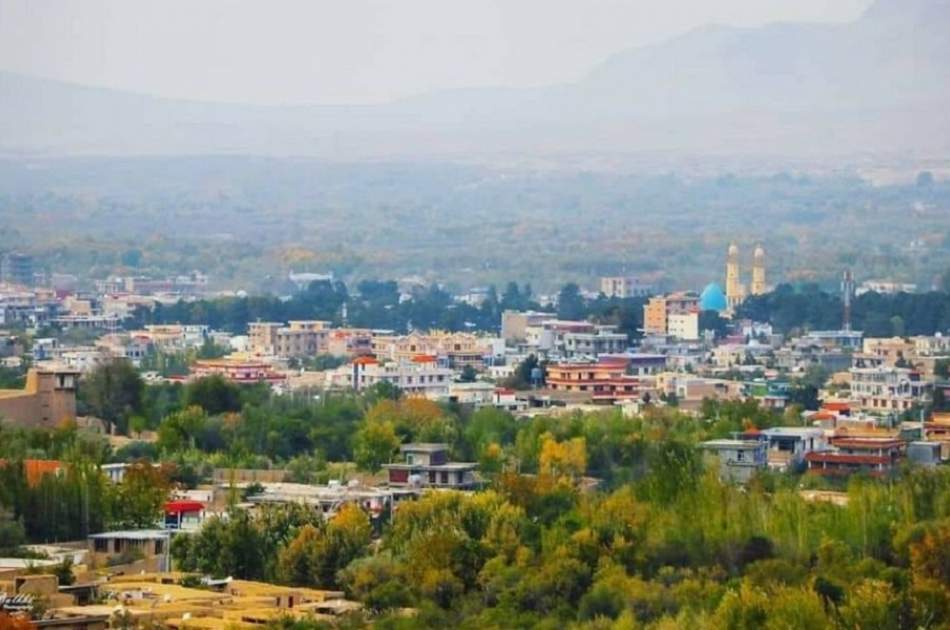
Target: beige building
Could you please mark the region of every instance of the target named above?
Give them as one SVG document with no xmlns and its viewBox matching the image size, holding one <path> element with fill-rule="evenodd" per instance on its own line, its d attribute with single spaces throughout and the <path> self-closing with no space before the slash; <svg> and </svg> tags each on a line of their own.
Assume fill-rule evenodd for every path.
<svg viewBox="0 0 950 630">
<path fill-rule="evenodd" d="M 24 389 L 20 390 L 0 390 L 0 422 L 10 423 L 19 426 L 37 428 L 53 428 L 65 421 L 76 421 L 76 391 L 78 372 L 70 369 L 62 368 L 33 368 L 28 373 Z"/>
<path fill-rule="evenodd" d="M 484 357 L 491 352 L 490 345 L 486 339 L 470 333 L 434 331 L 427 333 L 414 332 L 407 335 L 375 335 L 372 340 L 373 353 L 378 359 L 400 362 L 408 362 L 421 355 L 436 357 L 451 368 L 460 369 L 467 366 L 482 367 L 484 363 Z"/>
<path fill-rule="evenodd" d="M 248 324 L 249 348 L 252 353 L 265 356 L 275 356 L 281 358 L 309 357 L 328 352 L 329 322 L 316 320 L 294 320 L 285 325 L 271 322 L 256 322 Z"/>
<path fill-rule="evenodd" d="M 608 297 L 624 298 L 643 297 L 647 296 L 651 292 L 652 286 L 642 283 L 636 277 L 628 276 L 613 276 L 601 278 L 601 293 Z"/>
<path fill-rule="evenodd" d="M 556 313 L 529 311 L 524 312 L 511 310 L 507 310 L 503 312 L 501 325 L 502 337 L 507 341 L 522 341 L 526 339 L 526 332 L 529 327 L 540 327 L 545 321 L 558 319 Z"/>
</svg>

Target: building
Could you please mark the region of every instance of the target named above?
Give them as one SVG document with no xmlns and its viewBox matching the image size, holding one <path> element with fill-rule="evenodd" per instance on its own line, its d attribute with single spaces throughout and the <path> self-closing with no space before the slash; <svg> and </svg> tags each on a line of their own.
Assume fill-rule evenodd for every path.
<svg viewBox="0 0 950 630">
<path fill-rule="evenodd" d="M 34 283 L 34 266 L 32 256 L 26 254 L 15 252 L 8 253 L 0 259 L 0 281 L 6 282 L 12 284 L 26 286 L 32 286 Z"/>
<path fill-rule="evenodd" d="M 745 287 L 741 282 L 739 252 L 738 246 L 733 242 L 728 248 L 726 268 L 726 295 L 728 308 L 731 313 L 742 303 L 746 296 L 746 291 Z"/>
<path fill-rule="evenodd" d="M 275 371 L 270 364 L 260 361 L 226 357 L 221 359 L 199 360 L 191 366 L 191 375 L 195 378 L 202 378 L 214 375 L 219 375 L 232 383 L 241 384 L 251 384 L 263 382 L 273 385 L 282 384 L 285 380 L 285 376 Z"/>
<path fill-rule="evenodd" d="M 469 333 L 436 331 L 426 333 L 414 332 L 407 335 L 375 335 L 372 340 L 373 354 L 378 358 L 400 362 L 409 361 L 420 355 L 431 355 L 436 357 L 440 365 L 456 369 L 462 369 L 466 367 L 481 368 L 492 354 L 490 339 Z"/>
<path fill-rule="evenodd" d="M 858 367 L 850 369 L 850 396 L 857 410 L 871 413 L 896 415 L 909 411 L 915 407 L 925 405 L 932 400 L 934 383 L 922 379 L 918 371 L 907 368 L 880 366 L 873 367 Z"/>
<path fill-rule="evenodd" d="M 691 341 L 699 340 L 700 336 L 699 325 L 699 311 L 694 311 L 687 313 L 673 313 L 667 316 L 667 334 L 670 336 L 680 340 Z"/>
<path fill-rule="evenodd" d="M 474 473 L 478 466 L 476 463 L 450 462 L 448 456 L 449 445 L 437 443 L 412 443 L 401 445 L 400 451 L 406 460 L 402 463 L 395 463 L 384 465 L 389 475 L 389 484 L 397 487 L 404 486 L 437 487 L 459 489 L 467 489 L 476 487 L 478 483 Z"/>
<path fill-rule="evenodd" d="M 767 462 L 769 468 L 783 471 L 790 470 L 800 470 L 806 466 L 805 457 L 808 453 L 824 451 L 828 448 L 823 429 L 811 427 L 775 427 L 756 432 L 757 437 L 766 442 L 768 447 Z"/>
<path fill-rule="evenodd" d="M 45 368 L 35 367 L 28 372 L 24 389 L 20 390 L 0 390 L 0 421 L 20 426 L 38 428 L 53 428 L 64 422 L 76 421 L 76 390 L 79 372 L 65 368 Z"/>
<path fill-rule="evenodd" d="M 248 324 L 249 351 L 257 355 L 278 357 L 284 359 L 310 357 L 328 352 L 329 346 L 330 322 L 315 320 L 297 320 L 288 322 L 287 326 L 271 322 L 256 322 Z"/>
<path fill-rule="evenodd" d="M 91 568 L 111 566 L 118 564 L 140 563 L 143 571 L 166 571 L 170 569 L 170 550 L 171 532 L 164 529 L 145 529 L 107 532 L 90 535 L 88 539 L 87 562 Z"/>
<path fill-rule="evenodd" d="M 699 312 L 699 296 L 692 292 L 678 292 L 667 295 L 651 297 L 644 307 L 644 334 L 665 335 L 669 333 L 669 316 L 674 315 L 679 315 Z"/>
<path fill-rule="evenodd" d="M 343 388 L 358 391 L 364 390 L 385 382 L 397 387 L 407 395 L 424 397 L 432 399 L 448 398 L 454 374 L 452 370 L 438 366 L 436 358 L 430 355 L 420 355 L 408 361 L 383 363 L 371 356 L 358 357 L 350 364 L 327 372 L 327 388 Z"/>
<path fill-rule="evenodd" d="M 709 283 L 703 290 L 700 295 L 699 301 L 699 306 L 701 310 L 706 311 L 725 312 L 728 308 L 728 303 L 725 294 L 717 283 Z"/>
<path fill-rule="evenodd" d="M 895 437 L 881 436 L 857 436 L 845 435 L 831 439 L 832 451 L 809 453 L 805 455 L 809 473 L 829 476 L 848 475 L 861 471 L 876 476 L 882 476 L 889 473 L 895 468 L 905 449 L 905 442 Z"/>
<path fill-rule="evenodd" d="M 602 277 L 600 283 L 601 291 L 605 296 L 624 299 L 628 298 L 645 297 L 649 296 L 652 291 L 652 285 L 641 283 L 636 277 L 628 276 L 614 276 L 610 277 Z"/>
<path fill-rule="evenodd" d="M 856 295 L 861 295 L 865 293 L 872 292 L 884 295 L 891 295 L 901 293 L 915 293 L 917 290 L 917 285 L 912 283 L 906 283 L 888 280 L 868 280 L 863 282 L 856 290 Z"/>
<path fill-rule="evenodd" d="M 612 357 L 604 356 L 597 360 L 563 362 L 549 365 L 546 374 L 546 386 L 552 393 L 571 395 L 598 403 L 611 404 L 622 399 L 639 399 L 646 390 L 641 377 L 628 375 L 627 370 L 631 360 L 624 356 Z"/>
<path fill-rule="evenodd" d="M 526 339 L 526 330 L 528 327 L 541 326 L 544 321 L 557 319 L 556 313 L 547 312 L 529 311 L 524 312 L 511 310 L 506 310 L 502 313 L 501 328 L 501 333 L 503 338 L 507 341 L 517 341 Z"/>
<path fill-rule="evenodd" d="M 765 468 L 768 462 L 767 455 L 767 443 L 761 440 L 718 439 L 703 442 L 699 445 L 707 455 L 714 463 L 718 463 L 720 478 L 726 481 L 743 484 L 748 482 L 756 472 Z"/>
<path fill-rule="evenodd" d="M 593 332 L 566 332 L 561 336 L 562 345 L 561 350 L 564 357 L 596 357 L 603 354 L 615 354 L 625 351 L 628 345 L 628 338 L 626 334 L 616 332 L 616 328 L 612 326 L 597 326 Z"/>
<path fill-rule="evenodd" d="M 205 515 L 205 506 L 202 502 L 190 500 L 176 500 L 167 502 L 164 507 L 164 527 L 166 530 L 185 531 L 193 531 L 198 529 L 204 521 Z"/>
</svg>

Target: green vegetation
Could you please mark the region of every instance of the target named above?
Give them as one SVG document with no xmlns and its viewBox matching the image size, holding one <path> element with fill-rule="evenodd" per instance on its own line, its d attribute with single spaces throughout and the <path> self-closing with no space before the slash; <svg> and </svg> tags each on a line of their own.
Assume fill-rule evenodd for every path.
<svg viewBox="0 0 950 630">
<path fill-rule="evenodd" d="M 933 291 L 929 293 L 884 295 L 868 292 L 856 297 L 852 304 L 852 329 L 863 331 L 866 337 L 881 337 L 915 335 L 927 335 L 950 330 L 950 293 Z M 739 316 L 772 323 L 776 330 L 783 333 L 807 329 L 837 329 L 842 326 L 843 308 L 840 296 L 822 291 L 814 284 L 796 288 L 784 283 L 770 293 L 760 296 L 750 296 L 739 308 Z"/>
</svg>

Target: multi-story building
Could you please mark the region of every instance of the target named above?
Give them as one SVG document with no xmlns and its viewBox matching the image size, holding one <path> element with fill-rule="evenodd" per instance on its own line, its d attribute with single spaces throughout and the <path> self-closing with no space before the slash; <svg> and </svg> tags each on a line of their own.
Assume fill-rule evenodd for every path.
<svg viewBox="0 0 950 630">
<path fill-rule="evenodd" d="M 879 366 L 850 368 L 850 397 L 857 409 L 871 413 L 890 414 L 899 414 L 910 410 L 916 405 L 924 405 L 931 402 L 934 384 L 930 381 L 923 380 L 919 372 L 908 368 Z"/>
<path fill-rule="evenodd" d="M 410 396 L 419 396 L 433 399 L 448 398 L 454 374 L 453 370 L 438 366 L 436 358 L 430 355 L 420 355 L 408 361 L 383 363 L 371 356 L 358 357 L 350 364 L 327 372 L 326 385 L 330 388 L 344 388 L 359 391 L 367 389 L 384 382 L 392 384 Z"/>
<path fill-rule="evenodd" d="M 79 373 L 69 368 L 31 368 L 27 375 L 25 386 L 22 390 L 0 390 L 0 422 L 9 422 L 15 425 L 37 428 L 53 428 L 65 421 L 74 421 L 76 417 L 76 387 Z"/>
<path fill-rule="evenodd" d="M 246 359 L 225 357 L 220 359 L 204 360 L 198 360 L 191 366 L 191 375 L 195 378 L 202 378 L 218 374 L 227 380 L 237 384 L 251 384 L 263 382 L 273 385 L 281 384 L 287 378 L 282 374 L 275 371 L 270 364 L 261 361 Z"/>
<path fill-rule="evenodd" d="M 805 455 L 809 473 L 823 475 L 846 475 L 861 471 L 877 476 L 885 475 L 893 470 L 905 451 L 905 442 L 895 437 L 883 436 L 845 436 L 831 438 L 832 451 L 811 452 Z"/>
<path fill-rule="evenodd" d="M 361 329 L 347 328 L 330 330 L 327 338 L 327 353 L 337 357 L 355 357 L 373 355 L 372 345 L 374 334 L 371 329 Z"/>
<path fill-rule="evenodd" d="M 748 482 L 756 472 L 765 468 L 768 462 L 766 442 L 756 439 L 747 440 L 727 439 L 718 439 L 704 442 L 699 445 L 714 464 L 718 464 L 720 478 L 726 481 L 743 484 Z"/>
<path fill-rule="evenodd" d="M 641 282 L 636 277 L 628 276 L 601 277 L 601 291 L 605 296 L 626 299 L 626 298 L 643 297 L 649 296 L 652 292 L 653 286 Z"/>
<path fill-rule="evenodd" d="M 411 443 L 400 446 L 400 451 L 405 457 L 405 462 L 388 464 L 383 466 L 388 472 L 390 485 L 397 487 L 404 486 L 437 487 L 459 489 L 473 488 L 478 484 L 474 474 L 478 463 L 458 462 L 450 462 L 448 455 L 449 448 L 447 444 L 431 443 Z"/>
<path fill-rule="evenodd" d="M 579 396 L 597 403 L 613 403 L 620 400 L 640 398 L 646 390 L 641 377 L 628 375 L 627 370 L 630 361 L 625 357 L 610 357 L 604 356 L 598 360 L 562 362 L 547 366 L 546 379 L 546 387 L 553 392 Z"/>
<path fill-rule="evenodd" d="M 674 315 L 679 315 L 699 312 L 699 296 L 693 292 L 676 292 L 668 295 L 652 297 L 644 307 L 644 330 L 645 334 L 664 335 L 669 334 L 669 316 Z M 683 324 L 679 321 L 677 327 Z"/>
<path fill-rule="evenodd" d="M 547 312 L 506 310 L 502 313 L 501 328 L 502 337 L 507 341 L 517 341 L 526 339 L 526 329 L 529 327 L 540 326 L 544 321 L 557 319 L 556 313 Z"/>
<path fill-rule="evenodd" d="M 490 339 L 469 333 L 437 331 L 431 331 L 427 333 L 413 332 L 407 335 L 375 335 L 372 340 L 373 354 L 379 358 L 399 362 L 408 361 L 419 355 L 431 355 L 437 357 L 440 364 L 456 369 L 467 367 L 480 368 L 484 366 L 486 357 L 491 355 Z"/>
<path fill-rule="evenodd" d="M 603 354 L 616 354 L 626 350 L 628 345 L 628 338 L 626 334 L 615 332 L 616 328 L 612 326 L 599 326 L 592 332 L 568 332 L 563 334 L 562 339 L 563 347 L 562 354 L 566 357 L 579 357 L 583 356 L 596 357 Z"/>
<path fill-rule="evenodd" d="M 260 355 L 284 358 L 295 358 L 308 357 L 326 353 L 329 347 L 328 340 L 330 332 L 330 323 L 325 321 L 310 321 L 297 320 L 289 322 L 287 326 L 271 322 L 254 322 L 248 324 L 250 352 Z"/>
<path fill-rule="evenodd" d="M 700 338 L 699 329 L 699 311 L 684 313 L 672 313 L 667 316 L 667 334 L 677 339 L 688 341 L 695 341 Z"/>
</svg>

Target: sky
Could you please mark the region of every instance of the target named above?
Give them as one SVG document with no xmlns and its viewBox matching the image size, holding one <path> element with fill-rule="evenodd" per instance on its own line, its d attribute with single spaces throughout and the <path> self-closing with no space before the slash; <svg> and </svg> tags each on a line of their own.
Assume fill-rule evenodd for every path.
<svg viewBox="0 0 950 630">
<path fill-rule="evenodd" d="M 56 0 L 0 0 L 0 70 L 180 99 L 257 104 L 356 104 L 382 102 L 448 88 L 494 86 L 522 87 L 574 81 L 615 52 L 657 42 L 710 23 L 749 27 L 777 21 L 843 22 L 857 18 L 872 0 Z"/>
</svg>

